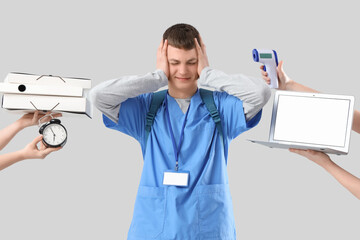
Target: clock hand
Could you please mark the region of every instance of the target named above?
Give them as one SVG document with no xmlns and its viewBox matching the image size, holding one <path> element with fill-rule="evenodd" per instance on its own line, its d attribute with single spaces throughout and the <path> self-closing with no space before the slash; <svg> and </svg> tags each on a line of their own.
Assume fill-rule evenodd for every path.
<svg viewBox="0 0 360 240">
<path fill-rule="evenodd" d="M 49 129 L 52 131 L 53 135 L 53 141 L 55 141 L 55 136 L 56 136 L 52 129 L 52 128 Z"/>
</svg>

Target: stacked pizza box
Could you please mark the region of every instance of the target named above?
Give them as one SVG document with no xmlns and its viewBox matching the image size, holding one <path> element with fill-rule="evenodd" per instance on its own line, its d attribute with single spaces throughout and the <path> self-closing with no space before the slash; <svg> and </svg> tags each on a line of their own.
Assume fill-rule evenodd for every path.
<svg viewBox="0 0 360 240">
<path fill-rule="evenodd" d="M 2 99 L 2 108 L 13 111 L 30 112 L 37 110 L 45 112 L 50 111 L 55 112 L 72 113 L 89 116 L 87 117 L 92 118 L 92 106 L 87 97 L 88 93 L 91 88 L 91 80 L 84 78 L 65 77 L 49 75 L 39 75 L 23 73 L 14 73 L 9 73 L 3 83 L 0 83 L 0 90 L 3 94 Z"/>
</svg>

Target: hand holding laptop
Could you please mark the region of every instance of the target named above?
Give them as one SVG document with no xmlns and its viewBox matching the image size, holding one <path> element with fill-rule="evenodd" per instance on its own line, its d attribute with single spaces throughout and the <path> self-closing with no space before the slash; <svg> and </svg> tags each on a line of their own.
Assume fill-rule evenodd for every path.
<svg viewBox="0 0 360 240">
<path fill-rule="evenodd" d="M 290 148 L 290 152 L 296 153 L 309 159 L 316 163 L 323 168 L 328 172 L 341 184 L 346 188 L 355 196 L 360 200 L 360 179 L 345 170 L 333 162 L 327 154 L 318 151 L 310 150 L 305 150 Z M 294 81 L 290 78 L 286 74 L 283 69 L 283 61 L 280 61 L 279 65 L 277 69 L 279 82 L 279 89 L 284 90 L 298 91 L 309 92 L 317 93 L 317 91 L 306 86 L 300 84 Z M 360 112 L 356 110 L 353 113 L 353 121 L 352 128 L 355 132 L 360 133 Z M 267 74 L 263 69 L 263 66 L 261 67 L 263 79 L 267 82 L 269 81 Z"/>
<path fill-rule="evenodd" d="M 328 155 L 324 153 L 312 150 L 288 149 L 292 152 L 296 153 L 309 159 L 316 163 L 323 168 L 328 172 L 342 185 L 347 189 L 356 197 L 360 200 L 360 179 L 345 170 L 332 161 Z"/>
</svg>

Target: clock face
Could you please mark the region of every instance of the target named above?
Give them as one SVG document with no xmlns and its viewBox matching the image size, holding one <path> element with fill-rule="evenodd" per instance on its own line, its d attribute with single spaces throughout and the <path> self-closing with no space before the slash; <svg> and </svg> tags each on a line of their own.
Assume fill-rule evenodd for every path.
<svg viewBox="0 0 360 240">
<path fill-rule="evenodd" d="M 67 138 L 67 134 L 66 130 L 63 126 L 59 124 L 53 123 L 54 124 L 50 124 L 44 128 L 43 133 L 43 140 L 48 146 L 53 147 L 63 146 L 65 143 Z"/>
</svg>

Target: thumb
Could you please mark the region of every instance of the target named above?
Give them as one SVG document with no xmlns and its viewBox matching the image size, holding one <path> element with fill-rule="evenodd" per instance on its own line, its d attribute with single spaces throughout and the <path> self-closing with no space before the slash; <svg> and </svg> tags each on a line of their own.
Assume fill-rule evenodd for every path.
<svg viewBox="0 0 360 240">
<path fill-rule="evenodd" d="M 284 73 L 283 68 L 283 62 L 282 59 L 279 63 L 277 69 L 278 67 L 278 72 L 282 74 Z"/>
<path fill-rule="evenodd" d="M 43 136 L 41 135 L 37 136 L 31 143 L 31 145 L 36 145 L 42 140 Z"/>
<path fill-rule="evenodd" d="M 39 111 L 35 111 L 33 117 L 33 119 L 31 120 L 36 121 L 37 120 L 39 113 Z"/>
</svg>

